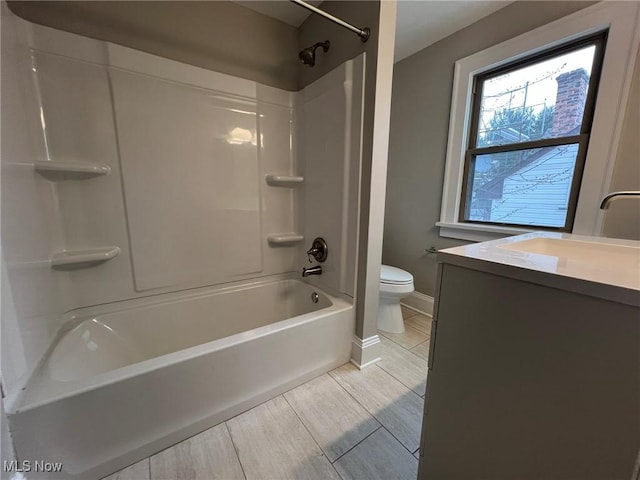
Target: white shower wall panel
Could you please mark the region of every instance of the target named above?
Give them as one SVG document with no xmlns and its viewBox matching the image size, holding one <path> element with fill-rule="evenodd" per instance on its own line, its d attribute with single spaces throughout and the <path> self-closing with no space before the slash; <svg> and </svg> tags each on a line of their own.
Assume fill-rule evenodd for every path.
<svg viewBox="0 0 640 480">
<path fill-rule="evenodd" d="M 289 175 L 296 174 L 292 148 L 294 94 L 148 54 L 25 22 L 30 34 L 50 160 L 106 164 L 111 168 L 111 174 L 81 181 L 51 182 L 59 209 L 63 249 L 78 249 L 112 245 L 120 247 L 122 253 L 111 261 L 92 268 L 56 272 L 56 276 L 69 279 L 74 287 L 71 308 L 290 271 L 297 270 L 300 257 L 298 248 L 270 248 L 266 234 L 298 230 L 295 205 L 297 192 L 287 189 L 273 189 L 264 183 L 264 175 L 271 173 Z"/>
<path fill-rule="evenodd" d="M 33 171 L 34 162 L 47 157 L 42 138 L 37 97 L 32 79 L 32 70 L 28 36 L 23 21 L 14 16 L 2 1 L 0 9 L 2 19 L 0 47 L 2 60 L 1 97 L 2 101 L 1 116 L 1 202 L 2 286 L 1 341 L 2 386 L 6 402 L 17 393 L 33 366 L 46 350 L 60 323 L 57 313 L 62 313 L 71 293 L 67 279 L 60 278 L 51 270 L 48 260 L 51 249 L 60 246 L 62 242 L 55 191 L 50 184 Z"/>
<path fill-rule="evenodd" d="M 344 96 L 344 86 L 340 83 L 321 95 L 309 100 L 305 99 L 301 112 L 304 120 L 302 148 L 310 162 L 306 166 L 305 173 L 310 180 L 305 184 L 307 201 L 306 210 L 307 217 L 314 219 L 305 226 L 309 238 L 323 237 L 330 246 L 330 254 L 323 264 L 323 276 L 317 280 L 328 284 L 337 289 L 342 286 L 339 275 L 343 249 L 340 224 L 343 204 L 343 197 L 342 193 L 344 173 L 344 120 L 345 115 Z M 323 208 L 314 208 L 319 202 Z"/>
<path fill-rule="evenodd" d="M 262 218 L 269 218 L 268 230 L 264 234 L 300 231 L 302 220 L 300 216 L 300 205 L 303 200 L 302 189 L 294 188 L 273 187 L 266 184 L 264 179 L 267 174 L 288 175 L 302 175 L 301 163 L 295 159 L 295 108 L 292 103 L 296 96 L 271 87 L 258 85 L 257 94 L 261 101 L 258 103 L 259 151 L 261 202 Z M 300 246 L 271 247 L 263 242 L 262 249 L 268 249 L 268 255 L 263 255 L 263 266 L 266 271 L 272 271 L 277 265 L 286 264 L 292 265 L 292 270 L 297 270 L 305 259 Z M 288 137 L 283 133 L 288 131 Z"/>
<path fill-rule="evenodd" d="M 262 272 L 261 230 L 260 225 L 257 114 L 257 102 L 213 91 L 112 69 L 111 76 L 132 252 L 136 289 L 141 290 L 178 285 L 219 283 L 238 275 Z"/>
<path fill-rule="evenodd" d="M 105 66 L 86 62 L 78 59 L 37 51 L 32 53 L 35 75 L 40 95 L 43 117 L 43 127 L 46 133 L 46 141 L 50 160 L 70 162 L 88 162 L 103 163 L 117 167 L 118 153 L 112 111 L 111 96 L 108 81 L 108 71 Z M 57 185 L 72 183 L 82 184 L 84 182 L 71 182 L 67 181 Z"/>
<path fill-rule="evenodd" d="M 115 259 L 92 268 L 53 272 L 57 277 L 69 279 L 73 284 L 73 295 L 67 303 L 66 309 L 126 298 L 133 289 L 127 228 L 121 181 L 120 165 L 107 66 L 76 58 L 34 50 L 32 60 L 35 70 L 34 79 L 39 93 L 43 122 L 43 133 L 47 147 L 47 160 L 58 162 L 90 163 L 108 165 L 111 174 L 82 180 L 65 180 L 48 182 L 54 192 L 62 235 L 62 244 L 49 252 L 65 249 L 70 250 L 106 246 L 118 246 L 122 252 Z"/>
<path fill-rule="evenodd" d="M 305 184 L 304 217 L 309 220 L 304 223 L 305 237 L 311 239 L 320 236 L 327 241 L 330 251 L 329 256 L 322 266 L 323 272 L 321 277 L 316 277 L 313 281 L 353 297 L 355 293 L 355 272 L 357 260 L 357 226 L 361 156 L 362 98 L 364 87 L 364 73 L 365 55 L 363 54 L 338 67 L 305 88 L 300 95 L 300 126 L 302 139 L 299 153 L 305 160 L 304 174 L 308 180 Z"/>
</svg>

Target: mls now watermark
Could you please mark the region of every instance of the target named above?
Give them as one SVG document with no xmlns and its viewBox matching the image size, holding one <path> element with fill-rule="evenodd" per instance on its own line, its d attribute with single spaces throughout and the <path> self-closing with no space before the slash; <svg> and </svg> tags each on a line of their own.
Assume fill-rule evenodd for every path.
<svg viewBox="0 0 640 480">
<path fill-rule="evenodd" d="M 3 463 L 3 471 L 6 472 L 20 473 L 37 472 L 44 472 L 48 473 L 61 472 L 63 467 L 63 462 L 50 462 L 37 460 L 33 461 L 28 460 L 20 461 L 15 460 L 11 461 L 4 460 Z"/>
</svg>

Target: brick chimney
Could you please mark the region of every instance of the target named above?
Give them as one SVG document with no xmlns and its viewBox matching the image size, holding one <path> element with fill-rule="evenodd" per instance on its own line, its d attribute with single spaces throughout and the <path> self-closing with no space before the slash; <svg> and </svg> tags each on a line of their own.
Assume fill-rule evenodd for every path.
<svg viewBox="0 0 640 480">
<path fill-rule="evenodd" d="M 558 85 L 551 135 L 553 137 L 565 135 L 581 125 L 587 95 L 589 80 L 589 76 L 585 70 L 581 68 L 559 75 L 556 79 Z"/>
</svg>

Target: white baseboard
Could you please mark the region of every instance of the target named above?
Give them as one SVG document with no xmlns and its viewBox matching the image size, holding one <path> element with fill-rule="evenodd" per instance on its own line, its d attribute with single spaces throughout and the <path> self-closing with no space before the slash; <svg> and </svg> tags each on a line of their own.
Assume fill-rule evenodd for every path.
<svg viewBox="0 0 640 480">
<path fill-rule="evenodd" d="M 408 297 L 404 298 L 401 304 L 409 308 L 425 315 L 431 316 L 433 315 L 434 299 L 433 297 L 414 291 Z"/>
<path fill-rule="evenodd" d="M 380 360 L 381 352 L 381 343 L 378 335 L 374 335 L 363 340 L 354 335 L 352 341 L 352 353 L 350 362 L 360 369 L 361 369 L 374 364 Z"/>
</svg>

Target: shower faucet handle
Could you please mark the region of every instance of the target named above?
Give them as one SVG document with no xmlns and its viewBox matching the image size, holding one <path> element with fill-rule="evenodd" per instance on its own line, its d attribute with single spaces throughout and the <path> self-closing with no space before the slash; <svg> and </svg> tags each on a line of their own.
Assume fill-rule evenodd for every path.
<svg viewBox="0 0 640 480">
<path fill-rule="evenodd" d="M 311 257 L 315 258 L 316 261 L 322 263 L 327 259 L 328 253 L 328 247 L 326 242 L 322 237 L 318 237 L 314 239 L 314 240 L 310 249 L 306 252 L 308 256 L 309 262 L 312 263 Z"/>
</svg>

